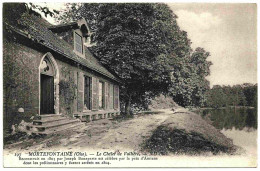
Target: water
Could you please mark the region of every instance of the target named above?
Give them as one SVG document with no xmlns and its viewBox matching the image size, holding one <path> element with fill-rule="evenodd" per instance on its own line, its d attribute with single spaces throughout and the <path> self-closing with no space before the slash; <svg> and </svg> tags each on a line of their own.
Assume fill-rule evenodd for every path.
<svg viewBox="0 0 260 171">
<path fill-rule="evenodd" d="M 212 125 L 218 129 L 222 130 L 223 129 L 230 129 L 234 128 L 240 130 L 244 129 L 245 128 L 250 128 L 257 129 L 257 109 L 251 108 L 241 107 L 237 108 L 233 107 L 228 107 L 230 108 L 212 109 L 201 109 L 195 112 L 200 114 L 203 118 L 211 122 Z"/>
<path fill-rule="evenodd" d="M 257 109 L 242 107 L 237 108 L 231 107 L 228 108 L 216 109 L 203 109 L 193 112 L 200 114 L 203 118 L 209 122 L 215 127 L 220 130 L 225 136 L 233 140 L 233 144 L 242 148 L 245 151 L 239 155 L 229 156 L 217 156 L 211 160 L 215 162 L 209 167 L 218 166 L 221 162 L 221 167 L 228 166 L 228 167 L 232 166 L 237 167 L 257 167 Z"/>
</svg>

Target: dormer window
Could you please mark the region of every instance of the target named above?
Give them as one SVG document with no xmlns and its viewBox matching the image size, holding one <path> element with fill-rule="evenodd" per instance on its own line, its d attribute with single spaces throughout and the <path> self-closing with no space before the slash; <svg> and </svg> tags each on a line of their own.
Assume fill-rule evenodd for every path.
<svg viewBox="0 0 260 171">
<path fill-rule="evenodd" d="M 85 51 L 84 47 L 85 37 L 83 35 L 82 31 L 79 29 L 75 29 L 73 34 L 74 38 L 73 36 L 74 44 L 74 51 L 77 55 L 81 57 L 85 57 Z"/>
<path fill-rule="evenodd" d="M 74 44 L 75 42 L 75 50 L 80 53 L 83 54 L 83 41 L 82 36 L 81 36 L 77 33 L 75 32 L 74 36 L 75 34 Z"/>
<path fill-rule="evenodd" d="M 51 31 L 59 36 L 73 47 L 73 52 L 77 55 L 83 58 L 85 58 L 85 47 L 91 46 L 90 45 L 90 41 L 88 41 L 91 35 L 90 29 L 89 28 L 87 24 L 85 19 L 80 19 L 80 20 L 73 22 L 50 27 L 49 28 Z"/>
</svg>

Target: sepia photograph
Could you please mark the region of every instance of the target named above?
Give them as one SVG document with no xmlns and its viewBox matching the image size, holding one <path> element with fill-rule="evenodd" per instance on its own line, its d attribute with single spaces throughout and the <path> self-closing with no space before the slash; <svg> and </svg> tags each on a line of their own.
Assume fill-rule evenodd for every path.
<svg viewBox="0 0 260 171">
<path fill-rule="evenodd" d="M 157 2 L 91 2 L 2 2 L 2 79 L 2 111 L 3 159 L 2 168 L 25 168 L 38 167 L 54 168 L 58 167 L 69 168 L 172 168 L 229 167 L 256 168 L 258 163 L 257 132 L 258 127 L 257 38 L 257 1 L 247 1 L 242 3 L 218 2 L 199 2 L 177 3 L 173 1 Z"/>
</svg>

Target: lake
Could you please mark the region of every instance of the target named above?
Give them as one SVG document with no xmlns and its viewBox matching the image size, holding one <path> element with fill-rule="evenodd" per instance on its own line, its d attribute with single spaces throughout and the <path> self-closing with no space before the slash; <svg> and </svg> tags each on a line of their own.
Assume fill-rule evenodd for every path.
<svg viewBox="0 0 260 171">
<path fill-rule="evenodd" d="M 223 129 L 232 129 L 234 128 L 240 130 L 247 128 L 252 129 L 257 129 L 257 109 L 253 108 L 241 107 L 227 107 L 229 108 L 213 109 L 204 109 L 196 110 L 195 112 L 201 115 L 205 120 L 209 121 L 212 125 L 218 129 L 222 130 Z"/>
<path fill-rule="evenodd" d="M 229 167 L 233 166 L 234 167 L 255 167 L 257 164 L 257 109 L 248 108 L 244 107 L 238 107 L 236 108 L 232 107 L 227 108 L 217 109 L 200 109 L 193 112 L 200 114 L 205 120 L 209 122 L 215 127 L 220 130 L 225 136 L 233 140 L 233 144 L 240 147 L 244 150 L 240 155 L 228 156 L 215 157 L 211 160 L 215 163 L 209 166 L 219 166 L 219 163 L 226 161 L 226 162 L 221 164 L 221 167 L 227 166 Z"/>
</svg>

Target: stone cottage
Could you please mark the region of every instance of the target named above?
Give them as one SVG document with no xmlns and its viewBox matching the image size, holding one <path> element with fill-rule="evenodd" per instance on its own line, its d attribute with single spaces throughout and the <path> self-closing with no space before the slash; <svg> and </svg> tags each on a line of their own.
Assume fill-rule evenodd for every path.
<svg viewBox="0 0 260 171">
<path fill-rule="evenodd" d="M 66 129 L 81 124 L 77 118 L 81 119 L 81 121 L 89 121 L 104 118 L 111 117 L 120 113 L 119 98 L 119 78 L 99 63 L 98 59 L 94 57 L 88 49 L 87 44 L 91 34 L 88 25 L 84 19 L 72 23 L 57 25 L 52 25 L 42 18 L 28 14 L 24 14 L 16 24 L 9 23 L 4 20 L 3 27 L 3 86 L 4 90 L 3 97 L 3 105 L 4 129 L 8 129 L 13 125 L 18 124 L 23 120 L 28 123 L 34 117 L 32 128 L 37 132 L 44 132 L 48 133 Z"/>
</svg>

